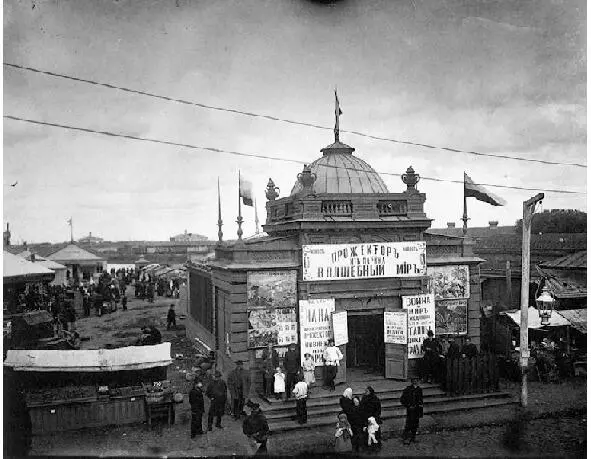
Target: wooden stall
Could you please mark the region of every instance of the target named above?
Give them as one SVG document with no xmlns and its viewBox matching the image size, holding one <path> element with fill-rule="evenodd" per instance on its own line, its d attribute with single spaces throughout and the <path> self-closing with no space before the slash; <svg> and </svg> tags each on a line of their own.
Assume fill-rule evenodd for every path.
<svg viewBox="0 0 591 459">
<path fill-rule="evenodd" d="M 10 380 L 22 389 L 32 425 L 32 434 L 42 434 L 82 428 L 139 423 L 147 420 L 148 405 L 146 399 L 149 395 L 145 387 L 166 378 L 166 368 L 172 361 L 170 357 L 170 343 L 163 343 L 158 345 L 112 349 L 86 350 L 9 350 L 4 365 Z"/>
</svg>

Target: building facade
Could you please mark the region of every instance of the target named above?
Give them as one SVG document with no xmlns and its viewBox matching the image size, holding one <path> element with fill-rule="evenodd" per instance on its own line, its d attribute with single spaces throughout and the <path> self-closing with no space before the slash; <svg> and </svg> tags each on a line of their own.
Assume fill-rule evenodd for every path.
<svg viewBox="0 0 591 459">
<path fill-rule="evenodd" d="M 347 367 L 364 367 L 387 378 L 404 379 L 417 372 L 422 340 L 430 328 L 439 334 L 461 337 L 469 336 L 479 346 L 480 328 L 480 294 L 479 265 L 483 260 L 473 256 L 463 240 L 436 236 L 424 237 L 431 223 L 423 208 L 426 198 L 416 187 L 419 177 L 410 166 L 402 177 L 407 189 L 391 194 L 380 176 L 365 162 L 353 154 L 354 148 L 340 142 L 337 135 L 334 143 L 321 150 L 323 155 L 300 172 L 289 196 L 280 199 L 272 179 L 267 185 L 266 222 L 263 228 L 267 236 L 216 245 L 214 259 L 202 264 L 189 264 L 189 321 L 197 325 L 202 337 L 213 344 L 218 356 L 218 366 L 228 372 L 236 360 L 245 361 L 253 374 L 253 381 L 259 383 L 263 352 L 270 341 L 282 355 L 290 343 L 296 343 L 302 355 L 309 351 L 317 360 L 319 376 L 322 368 L 321 354 L 328 338 L 334 337 L 344 356 L 339 373 L 341 379 L 347 378 Z"/>
</svg>

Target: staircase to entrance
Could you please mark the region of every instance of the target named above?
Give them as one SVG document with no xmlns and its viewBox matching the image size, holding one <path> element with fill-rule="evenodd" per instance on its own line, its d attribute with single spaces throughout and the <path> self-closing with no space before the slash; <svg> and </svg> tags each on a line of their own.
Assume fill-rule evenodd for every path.
<svg viewBox="0 0 591 459">
<path fill-rule="evenodd" d="M 349 370 L 347 374 L 347 382 L 339 384 L 334 392 L 318 387 L 313 388 L 307 402 L 308 420 L 307 424 L 299 425 L 295 419 L 295 400 L 286 401 L 262 398 L 257 400 L 267 418 L 271 431 L 278 432 L 312 429 L 325 426 L 332 425 L 336 422 L 336 416 L 340 412 L 339 399 L 346 387 L 351 387 L 354 394 L 361 396 L 368 385 L 373 387 L 382 404 L 382 416 L 384 420 L 405 417 L 406 411 L 399 401 L 403 390 L 409 383 L 405 381 L 390 380 L 374 374 L 366 374 Z M 420 384 L 423 390 L 425 415 L 470 410 L 483 409 L 516 403 L 512 395 L 506 392 L 496 391 L 474 394 L 467 394 L 456 396 L 448 396 L 437 384 Z"/>
</svg>

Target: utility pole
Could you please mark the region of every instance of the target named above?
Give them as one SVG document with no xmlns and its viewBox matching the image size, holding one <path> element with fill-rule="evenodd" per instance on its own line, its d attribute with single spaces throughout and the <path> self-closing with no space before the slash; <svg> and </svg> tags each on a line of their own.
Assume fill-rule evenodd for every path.
<svg viewBox="0 0 591 459">
<path fill-rule="evenodd" d="M 531 222 L 535 209 L 536 204 L 544 198 L 544 193 L 540 193 L 523 203 L 522 238 L 522 274 L 521 297 L 520 345 L 520 362 L 522 382 L 521 385 L 521 406 L 526 408 L 528 395 L 527 386 L 527 377 L 529 358 L 528 335 L 528 314 L 529 292 L 530 268 L 530 251 L 531 229 Z"/>
</svg>

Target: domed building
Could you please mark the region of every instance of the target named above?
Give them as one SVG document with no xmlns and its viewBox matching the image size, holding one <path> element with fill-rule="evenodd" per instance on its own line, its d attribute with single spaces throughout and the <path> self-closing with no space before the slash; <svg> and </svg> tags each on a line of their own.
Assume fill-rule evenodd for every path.
<svg viewBox="0 0 591 459">
<path fill-rule="evenodd" d="M 265 236 L 243 240 L 239 229 L 239 240 L 222 243 L 221 216 L 218 216 L 220 242 L 217 246 L 215 258 L 202 265 L 189 265 L 189 323 L 195 319 L 195 331 L 203 341 L 217 352 L 219 368 L 229 371 L 237 360 L 245 361 L 251 373 L 253 394 L 261 393 L 267 345 L 271 344 L 282 356 L 290 344 L 295 344 L 301 356 L 309 352 L 316 361 L 317 378 L 322 379 L 324 367 L 322 353 L 329 338 L 334 338 L 343 355 L 335 381 L 355 380 L 360 374 L 371 374 L 375 377 L 404 380 L 418 372 L 422 341 L 429 327 L 435 330 L 435 299 L 429 269 L 463 267 L 453 275 L 463 277 L 462 295 L 469 290 L 479 293 L 478 264 L 482 260 L 470 256 L 462 238 L 449 238 L 445 241 L 431 240 L 426 231 L 432 223 L 423 210 L 426 196 L 416 188 L 421 178 L 411 167 L 401 168 L 401 190 L 391 193 L 383 179 L 369 164 L 354 154 L 355 149 L 339 140 L 338 123 L 333 143 L 321 149 L 322 156 L 298 172 L 289 196 L 281 197 L 271 177 L 267 182 Z M 466 328 L 463 332 L 479 345 L 480 297 L 464 298 L 465 307 L 456 319 Z M 397 335 L 399 331 L 404 337 L 404 345 Z M 421 321 L 430 316 L 428 325 Z"/>
</svg>

